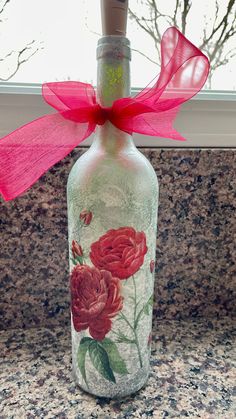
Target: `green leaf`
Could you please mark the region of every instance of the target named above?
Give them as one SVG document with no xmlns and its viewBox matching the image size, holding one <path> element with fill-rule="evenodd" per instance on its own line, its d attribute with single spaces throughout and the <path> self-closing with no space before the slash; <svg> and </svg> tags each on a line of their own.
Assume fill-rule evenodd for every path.
<svg viewBox="0 0 236 419">
<path fill-rule="evenodd" d="M 81 265 L 83 265 L 83 258 L 82 256 L 78 256 L 77 254 L 76 258 L 72 258 L 72 257 L 70 258 L 73 264 L 76 265 L 79 263 Z"/>
<path fill-rule="evenodd" d="M 76 255 L 76 260 L 75 258 L 76 262 L 77 264 L 79 262 L 80 265 L 83 265 L 83 257 L 81 256 Z"/>
<path fill-rule="evenodd" d="M 150 311 L 151 307 L 152 309 L 153 303 L 153 295 L 151 295 L 144 307 L 144 313 L 147 315 L 149 315 Z"/>
<path fill-rule="evenodd" d="M 86 354 L 88 350 L 90 343 L 94 340 L 88 337 L 85 337 L 81 339 L 77 354 L 77 361 L 78 367 L 84 380 L 88 386 L 86 378 L 85 362 Z"/>
<path fill-rule="evenodd" d="M 148 304 L 145 304 L 144 309 L 143 310 L 144 314 L 149 315 L 149 308 L 150 308 Z"/>
<path fill-rule="evenodd" d="M 110 364 L 108 355 L 106 351 L 98 342 L 94 340 L 90 343 L 89 348 L 89 353 L 91 361 L 96 370 L 106 379 L 114 383 L 116 383 L 116 381 L 112 370 Z"/>
<path fill-rule="evenodd" d="M 136 329 L 138 325 L 140 319 L 142 315 L 143 312 L 144 314 L 149 315 L 150 313 L 150 309 L 152 308 L 153 304 L 153 293 L 149 298 L 145 305 L 143 307 L 138 314 L 136 319 L 134 323 L 134 328 Z"/>
<path fill-rule="evenodd" d="M 108 355 L 109 359 L 110 365 L 113 371 L 119 374 L 128 374 L 128 372 L 124 361 L 121 357 L 117 347 L 115 343 L 110 339 L 108 338 L 104 338 L 100 343 L 106 351 Z"/>
<path fill-rule="evenodd" d="M 70 258 L 73 264 L 76 265 L 77 265 L 77 263 L 75 259 L 74 258 Z"/>
<path fill-rule="evenodd" d="M 154 298 L 153 294 L 152 294 L 149 299 L 147 303 L 148 304 L 150 304 L 148 305 L 152 307 L 153 306 Z"/>
<path fill-rule="evenodd" d="M 91 342 L 95 339 L 93 339 L 89 337 L 83 337 L 80 342 L 80 344 L 84 344 L 86 342 Z"/>
</svg>

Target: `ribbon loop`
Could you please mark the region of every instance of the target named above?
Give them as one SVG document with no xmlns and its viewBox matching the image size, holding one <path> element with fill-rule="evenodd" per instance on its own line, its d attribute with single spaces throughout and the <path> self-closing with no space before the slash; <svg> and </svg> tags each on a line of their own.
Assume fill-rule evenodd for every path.
<svg viewBox="0 0 236 419">
<path fill-rule="evenodd" d="M 164 33 L 161 43 L 161 72 L 153 81 L 153 87 L 148 86 L 135 96 L 114 101 L 111 107 L 102 107 L 97 102 L 94 88 L 89 84 L 73 81 L 46 83 L 41 87 L 44 99 L 47 103 L 58 111 L 56 114 L 48 115 L 26 124 L 0 140 L 0 191 L 5 200 L 11 200 L 24 192 L 44 174 L 49 168 L 62 159 L 91 134 L 95 129 L 97 125 L 102 125 L 108 120 L 118 128 L 130 134 L 134 132 L 154 136 L 158 136 L 183 141 L 185 140 L 172 126 L 181 104 L 196 94 L 203 86 L 207 78 L 210 66 L 207 57 L 184 36 L 177 28 L 171 27 Z"/>
</svg>

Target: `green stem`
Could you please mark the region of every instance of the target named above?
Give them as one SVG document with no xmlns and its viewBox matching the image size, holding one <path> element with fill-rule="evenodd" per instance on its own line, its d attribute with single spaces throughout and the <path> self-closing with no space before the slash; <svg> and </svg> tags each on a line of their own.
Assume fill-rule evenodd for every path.
<svg viewBox="0 0 236 419">
<path fill-rule="evenodd" d="M 135 327 L 137 311 L 137 292 L 136 285 L 133 275 L 132 277 L 134 289 L 134 326 L 133 326 L 124 314 L 123 312 L 120 312 L 120 316 L 128 325 L 133 332 L 134 336 L 134 342 L 137 348 L 140 366 L 142 368 L 143 366 L 141 354 L 141 352 L 138 339 L 137 332 Z"/>
<path fill-rule="evenodd" d="M 112 329 L 112 333 L 116 335 L 118 337 L 120 337 L 119 333 L 118 333 L 113 330 Z"/>
<path fill-rule="evenodd" d="M 140 348 L 139 344 L 136 330 L 134 330 L 135 342 L 137 348 L 139 359 L 141 369 L 143 366 L 141 354 Z"/>
<path fill-rule="evenodd" d="M 133 327 L 127 318 L 123 313 L 124 312 L 120 312 L 120 316 L 124 319 L 123 320 L 127 321 L 126 322 L 132 330 L 134 333 L 134 328 Z"/>
<path fill-rule="evenodd" d="M 114 330 L 110 331 L 116 336 L 119 338 L 121 338 L 120 334 L 114 331 Z"/>
<path fill-rule="evenodd" d="M 120 315 L 123 319 L 129 326 L 132 330 L 134 334 L 135 340 L 134 342 L 137 348 L 138 354 L 140 365 L 141 369 L 143 366 L 141 354 L 140 348 L 138 340 L 137 333 L 135 329 L 131 324 L 125 315 L 121 312 L 120 311 Z"/>
<path fill-rule="evenodd" d="M 136 345 L 138 353 L 140 365 L 141 369 L 143 365 L 142 363 L 142 360 L 140 348 L 138 339 L 137 332 L 135 327 L 137 311 L 137 290 L 135 280 L 133 275 L 132 277 L 134 289 L 134 326 L 133 330 L 135 338 Z"/>
<path fill-rule="evenodd" d="M 134 322 L 136 321 L 136 317 L 137 301 L 137 295 L 136 284 L 134 278 L 134 276 L 132 276 L 132 278 L 134 289 Z"/>
</svg>

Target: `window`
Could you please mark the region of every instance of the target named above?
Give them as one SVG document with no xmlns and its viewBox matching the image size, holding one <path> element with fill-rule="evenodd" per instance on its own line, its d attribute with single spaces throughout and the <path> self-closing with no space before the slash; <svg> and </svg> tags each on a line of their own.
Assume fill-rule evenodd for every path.
<svg viewBox="0 0 236 419">
<path fill-rule="evenodd" d="M 43 0 L 36 2 L 29 0 L 0 0 L 0 105 L 1 109 L 0 124 L 0 137 L 22 124 L 49 111 L 42 101 L 40 94 L 40 86 L 43 81 L 79 80 L 96 84 L 96 44 L 101 32 L 99 0 Z M 236 111 L 236 0 L 200 0 L 194 2 L 190 0 L 129 0 L 130 9 L 127 35 L 130 40 L 133 51 L 132 56 L 131 74 L 133 90 L 143 87 L 159 72 L 159 47 L 160 36 L 168 26 L 175 24 L 191 40 L 211 57 L 212 71 L 204 90 L 195 99 L 184 105 L 175 126 L 188 138 L 187 146 L 218 146 L 227 147 L 236 145 L 234 122 Z M 175 147 L 184 145 L 168 140 L 156 141 L 152 138 L 142 139 L 137 136 L 137 142 L 147 146 L 154 145 Z"/>
</svg>

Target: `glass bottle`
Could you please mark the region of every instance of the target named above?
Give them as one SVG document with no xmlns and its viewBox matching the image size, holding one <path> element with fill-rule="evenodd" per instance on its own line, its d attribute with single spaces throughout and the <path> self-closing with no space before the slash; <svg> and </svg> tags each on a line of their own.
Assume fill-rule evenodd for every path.
<svg viewBox="0 0 236 419">
<path fill-rule="evenodd" d="M 150 345 L 152 322 L 152 314 L 158 195 L 158 185 L 155 172 L 148 160 L 137 150 L 131 135 L 119 130 L 108 121 L 103 126 L 98 126 L 92 146 L 80 157 L 73 167 L 69 176 L 67 189 L 70 268 L 72 343 L 73 372 L 76 381 L 82 389 L 97 396 L 113 398 L 126 396 L 139 390 L 147 380 L 149 372 Z M 115 99 L 130 96 L 130 53 L 129 40 L 123 36 L 114 35 L 102 37 L 98 42 L 97 52 L 98 68 L 97 99 L 102 106 L 109 107 Z"/>
</svg>

